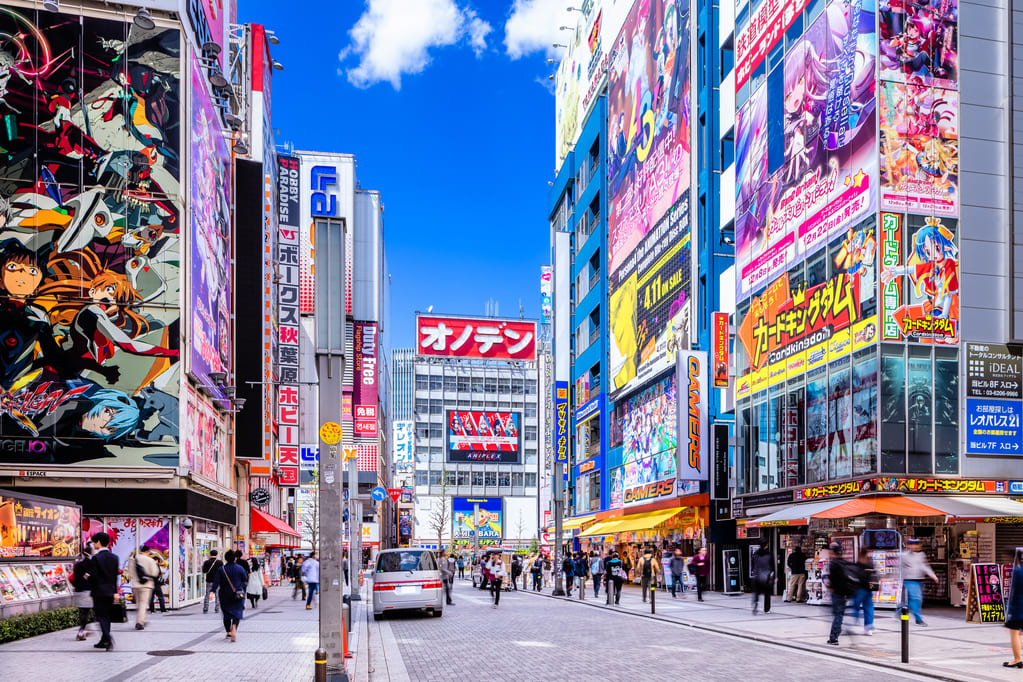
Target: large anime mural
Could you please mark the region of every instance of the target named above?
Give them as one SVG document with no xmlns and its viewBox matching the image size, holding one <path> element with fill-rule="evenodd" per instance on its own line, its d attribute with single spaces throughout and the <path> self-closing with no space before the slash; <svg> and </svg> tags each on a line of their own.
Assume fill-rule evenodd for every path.
<svg viewBox="0 0 1023 682">
<path fill-rule="evenodd" d="M 0 6 L 0 461 L 22 463 L 177 464 L 178 400 L 180 177 L 179 86 L 180 36 L 176 30 L 143 30 L 132 24 Z"/>
</svg>

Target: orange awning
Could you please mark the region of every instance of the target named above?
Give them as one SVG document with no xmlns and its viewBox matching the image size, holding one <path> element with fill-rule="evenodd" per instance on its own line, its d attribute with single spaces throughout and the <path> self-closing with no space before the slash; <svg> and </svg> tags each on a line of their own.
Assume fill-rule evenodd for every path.
<svg viewBox="0 0 1023 682">
<path fill-rule="evenodd" d="M 812 518 L 823 518 L 830 519 L 852 517 L 872 513 L 878 513 L 896 516 L 921 517 L 944 516 L 944 512 L 906 497 L 896 496 L 888 497 L 866 497 L 853 499 L 832 508 L 812 514 Z"/>
<path fill-rule="evenodd" d="M 298 532 L 284 521 L 271 515 L 254 508 L 250 508 L 251 517 L 250 526 L 251 533 L 279 533 L 297 538 L 301 537 Z"/>
</svg>

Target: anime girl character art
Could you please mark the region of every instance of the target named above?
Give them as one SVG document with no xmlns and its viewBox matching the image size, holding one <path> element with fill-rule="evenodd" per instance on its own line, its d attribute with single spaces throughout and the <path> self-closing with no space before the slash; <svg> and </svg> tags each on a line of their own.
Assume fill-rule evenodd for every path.
<svg viewBox="0 0 1023 682">
<path fill-rule="evenodd" d="M 825 54 L 821 54 L 807 37 L 796 44 L 785 62 L 784 81 L 784 170 L 782 178 L 784 186 L 793 186 L 798 184 L 806 174 L 823 163 L 823 155 L 820 143 L 821 121 L 827 97 L 830 71 Z"/>
<path fill-rule="evenodd" d="M 924 318 L 958 320 L 959 273 L 958 250 L 953 232 L 942 223 L 942 219 L 937 217 L 925 217 L 925 224 L 916 231 L 912 238 L 912 254 L 905 265 L 889 267 L 882 270 L 881 283 L 886 286 L 897 277 L 909 277 L 914 286 L 916 297 L 925 299 L 920 305 Z"/>
<path fill-rule="evenodd" d="M 958 48 L 957 22 L 958 14 L 958 4 L 956 0 L 928 0 L 921 2 L 909 0 L 889 0 L 881 6 L 881 38 L 879 42 L 882 78 L 903 81 L 916 76 L 928 84 L 950 84 L 957 78 Z"/>
</svg>

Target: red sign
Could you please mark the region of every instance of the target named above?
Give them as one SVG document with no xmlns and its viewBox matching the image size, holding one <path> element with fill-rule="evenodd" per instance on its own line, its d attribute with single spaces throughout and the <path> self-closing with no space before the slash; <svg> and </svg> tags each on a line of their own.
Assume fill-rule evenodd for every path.
<svg viewBox="0 0 1023 682">
<path fill-rule="evenodd" d="M 356 435 L 363 436 L 377 436 L 377 409 L 375 405 L 356 405 L 354 409 L 354 430 Z"/>
<path fill-rule="evenodd" d="M 392 502 L 397 503 L 402 494 L 402 488 L 388 488 L 387 491 L 388 494 L 392 500 Z"/>
<path fill-rule="evenodd" d="M 808 0 L 764 0 L 751 18 L 745 29 L 737 36 L 735 44 L 736 84 L 736 92 L 740 89 L 774 46 L 782 39 L 786 31 L 801 14 L 808 4 Z"/>
<path fill-rule="evenodd" d="M 299 485 L 299 467 L 295 466 L 281 466 L 279 469 L 279 486 L 295 486 Z"/>
<path fill-rule="evenodd" d="M 728 313 L 714 312 L 713 317 L 714 340 L 713 351 L 713 387 L 718 388 L 728 388 L 728 370 L 730 361 L 729 354 L 729 317 Z"/>
<path fill-rule="evenodd" d="M 417 354 L 428 356 L 534 361 L 536 353 L 536 324 L 530 321 L 489 318 L 476 318 L 417 316 Z"/>
<path fill-rule="evenodd" d="M 451 450 L 488 451 L 500 451 L 517 452 L 519 448 L 519 414 L 504 412 L 450 411 L 448 415 L 449 423 L 449 446 Z"/>
</svg>

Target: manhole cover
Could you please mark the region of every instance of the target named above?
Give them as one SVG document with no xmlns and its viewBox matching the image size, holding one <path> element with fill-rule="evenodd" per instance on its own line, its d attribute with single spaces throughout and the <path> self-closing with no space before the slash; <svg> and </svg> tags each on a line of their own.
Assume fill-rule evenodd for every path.
<svg viewBox="0 0 1023 682">
<path fill-rule="evenodd" d="M 147 655 L 161 657 L 167 657 L 191 655 L 195 651 L 183 650 L 156 650 L 147 652 Z"/>
<path fill-rule="evenodd" d="M 165 618 L 166 617 L 187 617 L 192 616 L 198 614 L 186 613 L 173 613 L 169 614 L 166 614 Z"/>
<path fill-rule="evenodd" d="M 282 613 L 282 611 L 276 610 L 265 610 L 267 611 L 262 611 L 262 613 Z"/>
</svg>

